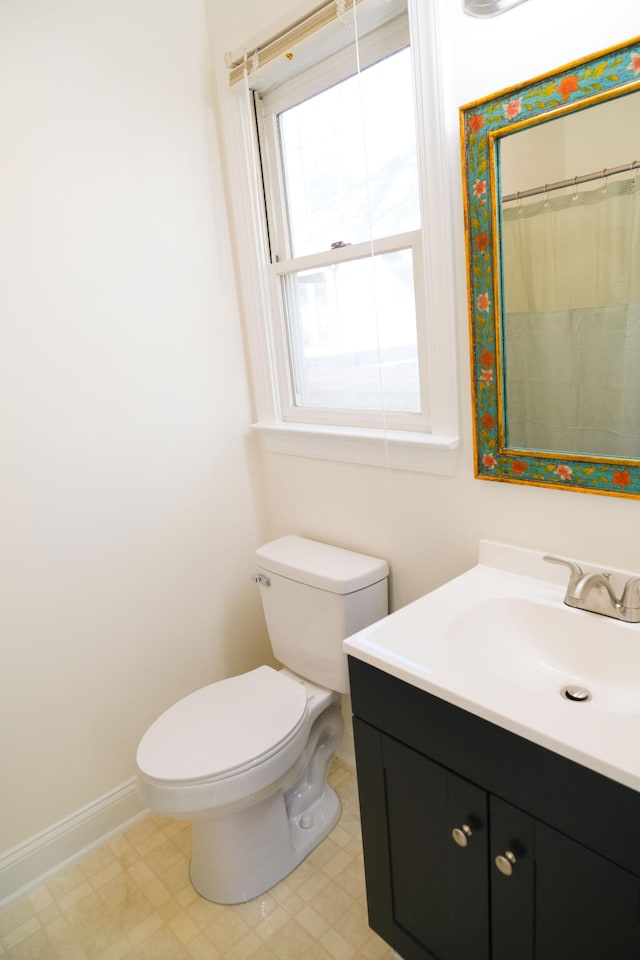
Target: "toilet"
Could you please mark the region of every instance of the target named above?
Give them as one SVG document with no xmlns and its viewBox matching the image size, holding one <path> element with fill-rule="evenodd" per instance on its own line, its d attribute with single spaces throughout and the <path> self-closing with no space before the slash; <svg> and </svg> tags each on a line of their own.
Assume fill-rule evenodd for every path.
<svg viewBox="0 0 640 960">
<path fill-rule="evenodd" d="M 339 696 L 349 691 L 346 655 L 342 652 L 343 639 L 386 615 L 388 570 L 386 561 L 297 536 L 285 536 L 257 549 L 257 576 L 272 649 L 283 669 L 266 666 L 208 685 L 186 696 L 163 713 L 144 734 L 137 750 L 137 779 L 140 798 L 152 811 L 192 822 L 191 881 L 202 897 L 221 904 L 241 903 L 259 896 L 289 874 L 334 827 L 340 815 L 340 800 L 327 782 L 328 770 L 344 729 Z"/>
</svg>

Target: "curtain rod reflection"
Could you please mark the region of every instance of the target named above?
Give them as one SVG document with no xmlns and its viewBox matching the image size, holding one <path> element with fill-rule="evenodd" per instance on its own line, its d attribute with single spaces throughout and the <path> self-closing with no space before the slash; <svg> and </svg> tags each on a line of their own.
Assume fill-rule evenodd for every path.
<svg viewBox="0 0 640 960">
<path fill-rule="evenodd" d="M 584 183 L 600 179 L 606 179 L 610 176 L 640 169 L 640 161 L 634 160 L 632 162 L 575 177 L 562 180 L 506 195 L 501 200 L 505 203 L 523 199 L 563 188 L 574 187 Z"/>
</svg>

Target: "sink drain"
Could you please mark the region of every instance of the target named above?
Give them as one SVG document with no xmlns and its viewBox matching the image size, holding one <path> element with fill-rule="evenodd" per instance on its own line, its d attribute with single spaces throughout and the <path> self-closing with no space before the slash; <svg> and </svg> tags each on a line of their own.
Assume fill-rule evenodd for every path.
<svg viewBox="0 0 640 960">
<path fill-rule="evenodd" d="M 560 694 L 566 699 L 573 702 L 585 702 L 591 700 L 591 693 L 586 688 L 574 685 L 564 686 Z"/>
</svg>

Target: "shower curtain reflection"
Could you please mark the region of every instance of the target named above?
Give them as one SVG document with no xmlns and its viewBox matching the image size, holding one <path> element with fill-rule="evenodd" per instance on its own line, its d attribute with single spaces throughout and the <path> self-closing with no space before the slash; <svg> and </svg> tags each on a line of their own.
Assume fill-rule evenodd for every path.
<svg viewBox="0 0 640 960">
<path fill-rule="evenodd" d="M 625 459 L 640 459 L 640 176 L 582 192 L 529 204 L 509 204 L 502 212 L 504 401 L 505 441 L 507 448 Z"/>
</svg>

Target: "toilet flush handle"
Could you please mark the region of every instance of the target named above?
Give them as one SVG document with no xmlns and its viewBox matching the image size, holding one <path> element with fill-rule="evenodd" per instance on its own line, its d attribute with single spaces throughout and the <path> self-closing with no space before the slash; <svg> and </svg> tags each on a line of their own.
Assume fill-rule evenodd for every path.
<svg viewBox="0 0 640 960">
<path fill-rule="evenodd" d="M 270 578 L 262 574 L 257 574 L 252 577 L 255 583 L 261 586 L 269 587 L 271 584 Z"/>
</svg>

